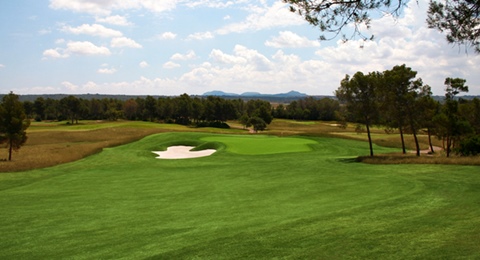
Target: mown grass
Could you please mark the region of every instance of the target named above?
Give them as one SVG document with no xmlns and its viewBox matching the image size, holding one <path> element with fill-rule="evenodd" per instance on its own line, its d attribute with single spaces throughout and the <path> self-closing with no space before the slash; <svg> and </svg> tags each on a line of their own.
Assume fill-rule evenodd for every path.
<svg viewBox="0 0 480 260">
<path fill-rule="evenodd" d="M 46 169 L 0 174 L 0 220 L 0 259 L 275 259 L 480 259 L 480 176 L 477 166 L 413 165 L 373 165 L 354 162 L 357 155 L 368 154 L 363 141 L 318 137 L 300 138 L 292 136 L 288 138 L 260 136 L 217 135 L 202 133 L 160 133 L 129 144 L 106 149 L 102 152 L 78 161 Z M 221 143 L 225 146 L 210 157 L 181 160 L 159 160 L 150 152 L 173 142 L 177 143 L 214 144 Z M 276 153 L 257 154 L 253 148 L 262 149 L 272 139 L 284 150 Z M 397 149 L 374 146 L 378 152 L 387 153 Z M 298 151 L 291 143 L 308 146 L 310 150 Z M 231 150 L 239 139 L 243 141 L 239 151 Z M 38 175 L 43 178 L 29 178 Z"/>
</svg>

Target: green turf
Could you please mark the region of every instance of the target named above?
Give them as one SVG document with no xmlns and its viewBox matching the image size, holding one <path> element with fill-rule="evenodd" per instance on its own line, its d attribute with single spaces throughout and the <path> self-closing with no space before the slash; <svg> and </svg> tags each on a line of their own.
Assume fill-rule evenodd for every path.
<svg viewBox="0 0 480 260">
<path fill-rule="evenodd" d="M 283 137 L 261 135 L 257 136 L 247 136 L 243 135 L 233 136 L 223 136 L 217 135 L 202 138 L 203 141 L 218 142 L 225 144 L 227 148 L 227 151 L 239 154 L 251 155 L 270 154 L 294 152 L 305 152 L 313 150 L 309 145 L 317 144 L 317 142 L 310 139 Z"/>
<path fill-rule="evenodd" d="M 0 259 L 244 259 L 455 259 L 480 259 L 480 168 L 471 166 L 409 165 L 370 165 L 353 162 L 354 156 L 368 154 L 368 144 L 364 142 L 327 138 L 271 138 L 277 143 L 287 142 L 282 153 L 252 155 L 235 152 L 231 147 L 239 137 L 194 133 L 169 133 L 150 136 L 134 143 L 105 150 L 101 153 L 76 162 L 36 171 L 0 175 L 0 220 Z M 172 143 L 179 143 L 214 146 L 220 150 L 210 157 L 180 160 L 157 160 L 151 151 L 162 149 Z M 270 137 L 251 137 L 244 139 L 244 143 L 268 142 Z M 310 148 L 303 151 L 285 149 L 291 144 Z M 375 147 L 377 152 L 388 151 L 387 148 Z M 32 181 L 27 176 L 42 175 Z"/>
</svg>

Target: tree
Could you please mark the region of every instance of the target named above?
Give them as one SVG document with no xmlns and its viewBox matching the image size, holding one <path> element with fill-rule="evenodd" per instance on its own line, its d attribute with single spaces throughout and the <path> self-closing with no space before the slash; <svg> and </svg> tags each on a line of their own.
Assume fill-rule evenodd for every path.
<svg viewBox="0 0 480 260">
<path fill-rule="evenodd" d="M 308 22 L 312 25 L 319 28 L 321 32 L 332 33 L 334 34 L 333 38 L 340 34 L 347 25 L 353 24 L 354 30 L 353 34 L 350 38 L 357 36 L 361 36 L 364 40 L 373 39 L 373 36 L 370 37 L 364 36 L 360 29 L 363 26 L 370 28 L 370 12 L 376 10 L 380 10 L 384 13 L 389 13 L 398 16 L 400 8 L 406 3 L 402 0 L 393 1 L 389 0 L 348 0 L 344 1 L 330 0 L 285 0 L 283 1 L 290 4 L 290 11 L 297 13 L 303 17 Z M 324 34 L 320 36 L 320 40 L 328 40 Z M 342 35 L 344 40 L 348 40 L 349 37 Z"/>
<path fill-rule="evenodd" d="M 439 112 L 440 108 L 440 104 L 431 97 L 431 95 L 427 95 L 420 98 L 417 103 L 417 110 L 420 114 L 420 127 L 426 128 L 428 137 L 429 145 L 431 153 L 435 153 L 433 146 L 431 138 L 432 135 L 435 130 L 435 125 L 433 119 Z"/>
<path fill-rule="evenodd" d="M 383 73 L 384 81 L 382 85 L 382 98 L 384 105 L 384 112 L 390 120 L 389 121 L 391 127 L 395 127 L 399 129 L 402 145 L 402 150 L 404 154 L 406 153 L 404 137 L 404 130 L 407 125 L 413 135 L 416 147 L 416 152 L 417 156 L 420 156 L 420 149 L 417 137 L 417 129 L 419 113 L 417 111 L 418 99 L 422 96 L 430 95 L 431 94 L 429 86 L 423 86 L 422 79 L 415 79 L 417 72 L 404 65 L 398 66 L 394 66 L 392 70 L 388 70 Z"/>
<path fill-rule="evenodd" d="M 26 130 L 29 126 L 30 122 L 27 118 L 22 104 L 19 100 L 19 97 L 11 92 L 9 94 L 4 96 L 1 103 L 0 108 L 0 143 L 7 142 L 8 154 L 8 160 L 11 161 L 12 155 L 12 150 L 18 150 L 25 143 L 27 139 Z"/>
<path fill-rule="evenodd" d="M 354 30 L 351 36 L 342 35 L 344 40 L 358 36 L 362 37 L 364 40 L 373 39 L 373 36 L 364 36 L 360 28 L 370 28 L 371 13 L 379 13 L 392 15 L 397 18 L 400 15 L 402 7 L 406 4 L 406 0 L 398 0 L 394 1 L 388 0 L 282 0 L 286 3 L 290 3 L 290 10 L 300 15 L 308 22 L 312 25 L 319 28 L 321 32 L 334 34 L 333 38 L 341 33 L 347 25 L 353 25 Z M 480 53 L 479 41 L 480 31 L 479 21 L 480 3 L 478 0 L 436 0 L 430 2 L 427 21 L 429 27 L 447 33 L 447 42 L 458 44 L 463 44 L 474 47 L 477 53 Z M 327 40 L 326 35 L 321 35 L 320 40 Z"/>
<path fill-rule="evenodd" d="M 40 121 L 44 119 L 45 119 L 45 101 L 43 97 L 38 97 L 34 102 L 34 111 L 36 115 L 36 120 Z"/>
<path fill-rule="evenodd" d="M 138 105 L 135 99 L 130 99 L 126 101 L 125 102 L 123 108 L 123 112 L 127 120 L 134 120 L 137 118 L 138 110 Z"/>
<path fill-rule="evenodd" d="M 145 99 L 145 108 L 143 112 L 144 116 L 144 118 L 148 118 L 149 121 L 153 122 L 157 113 L 156 114 L 157 108 L 157 103 L 155 99 L 152 96 L 148 95 Z"/>
<path fill-rule="evenodd" d="M 433 28 L 446 33 L 446 39 L 449 43 L 469 46 L 474 48 L 475 52 L 480 53 L 480 43 L 479 39 L 480 35 L 480 1 L 476 0 L 444 0 L 440 1 L 431 1 L 429 7 L 427 21 L 429 28 Z"/>
<path fill-rule="evenodd" d="M 370 130 L 370 126 L 374 123 L 378 115 L 377 95 L 378 83 L 380 75 L 379 73 L 372 73 L 365 75 L 361 72 L 356 72 L 352 78 L 348 75 L 341 81 L 341 85 L 335 92 L 335 94 L 339 100 L 345 104 L 349 113 L 357 120 L 365 124 L 367 130 L 370 152 L 370 156 L 374 156 Z"/>
<path fill-rule="evenodd" d="M 247 125 L 249 125 L 253 126 L 255 132 L 258 133 L 258 131 L 262 131 L 266 129 L 267 124 L 266 123 L 262 118 L 255 116 L 253 117 L 251 117 L 248 122 Z"/>
<path fill-rule="evenodd" d="M 465 120 L 460 117 L 458 111 L 459 106 L 458 102 L 455 98 L 459 93 L 464 92 L 468 92 L 468 86 L 465 85 L 466 81 L 465 79 L 457 78 L 446 78 L 445 83 L 446 87 L 445 102 L 442 113 L 437 118 L 436 116 L 436 121 L 440 128 L 443 128 L 442 137 L 446 139 L 446 154 L 448 158 L 457 140 L 458 142 L 461 136 L 473 131 L 469 123 Z"/>
<path fill-rule="evenodd" d="M 60 100 L 60 103 L 64 111 L 65 116 L 71 120 L 71 124 L 77 123 L 78 124 L 79 117 L 82 109 L 81 106 L 81 101 L 77 98 L 74 96 L 70 95 L 70 96 L 64 98 Z"/>
</svg>

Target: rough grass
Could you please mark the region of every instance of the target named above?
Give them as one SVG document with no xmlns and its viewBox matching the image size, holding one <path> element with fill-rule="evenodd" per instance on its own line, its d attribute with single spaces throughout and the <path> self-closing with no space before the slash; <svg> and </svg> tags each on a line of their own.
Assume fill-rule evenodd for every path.
<svg viewBox="0 0 480 260">
<path fill-rule="evenodd" d="M 238 137 L 197 133 L 164 133 L 150 136 L 129 144 L 106 149 L 102 152 L 81 160 L 41 170 L 0 174 L 0 220 L 0 259 L 277 259 L 480 259 L 480 176 L 477 166 L 413 165 L 375 165 L 355 163 L 356 156 L 369 153 L 363 141 L 317 137 L 309 138 L 311 151 L 255 155 L 229 152 L 227 139 L 225 147 L 210 157 L 181 160 L 156 160 L 151 151 L 170 143 L 219 144 L 207 140 Z M 258 137 L 251 136 L 245 142 L 255 146 Z M 393 149 L 375 146 L 376 151 L 387 153 Z M 290 138 L 273 138 L 279 143 Z"/>
</svg>

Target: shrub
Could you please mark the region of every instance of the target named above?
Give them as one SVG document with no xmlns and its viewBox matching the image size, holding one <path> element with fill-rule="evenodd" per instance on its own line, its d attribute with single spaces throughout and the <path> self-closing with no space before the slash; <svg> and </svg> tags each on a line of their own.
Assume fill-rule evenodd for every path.
<svg viewBox="0 0 480 260">
<path fill-rule="evenodd" d="M 465 156 L 476 155 L 480 154 L 480 135 L 475 135 L 461 141 L 460 143 L 460 147 L 458 148 L 458 152 L 461 156 Z"/>
</svg>

